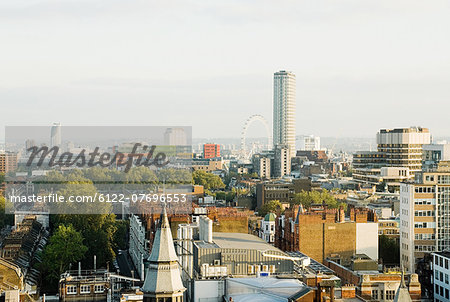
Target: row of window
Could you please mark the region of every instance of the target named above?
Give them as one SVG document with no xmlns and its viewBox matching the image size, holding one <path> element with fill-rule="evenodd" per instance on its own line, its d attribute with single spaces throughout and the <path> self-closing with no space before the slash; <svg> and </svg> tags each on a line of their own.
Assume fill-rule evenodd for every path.
<svg viewBox="0 0 450 302">
<path fill-rule="evenodd" d="M 447 269 L 449 268 L 449 260 L 447 259 L 442 258 L 444 257 L 438 257 L 440 256 L 436 255 L 433 257 L 435 258 L 434 261 L 435 265 L 442 267 L 446 267 L 444 268 Z"/>
<path fill-rule="evenodd" d="M 79 293 L 82 294 L 90 294 L 91 292 L 91 285 L 82 285 L 81 284 Z M 67 294 L 72 295 L 76 294 L 78 293 L 76 285 L 68 285 L 67 288 Z M 105 289 L 105 286 L 103 285 L 94 285 L 94 293 L 104 293 Z"/>
<path fill-rule="evenodd" d="M 433 245 L 416 245 L 415 247 L 415 251 L 419 251 L 420 253 L 420 251 L 431 252 L 435 251 L 435 246 Z"/>
<path fill-rule="evenodd" d="M 449 278 L 448 274 L 443 274 L 445 273 L 436 270 L 435 273 L 435 279 L 439 281 L 444 282 L 447 284 L 449 284 Z"/>
<path fill-rule="evenodd" d="M 435 211 L 428 210 L 428 211 L 423 210 L 423 211 L 421 210 L 419 211 L 415 211 L 415 216 L 422 217 L 434 217 L 435 215 Z"/>
<path fill-rule="evenodd" d="M 384 300 L 384 292 L 382 291 L 378 291 L 378 289 L 374 289 L 373 291 L 372 289 L 372 300 Z M 386 293 L 386 300 L 394 300 L 396 292 L 394 291 L 396 290 L 386 290 L 385 295 Z"/>
<path fill-rule="evenodd" d="M 415 204 L 418 205 L 430 205 L 435 204 L 431 201 L 433 200 L 415 200 Z"/>
<path fill-rule="evenodd" d="M 435 234 L 415 234 L 415 239 L 418 240 L 434 240 L 435 238 Z"/>
<path fill-rule="evenodd" d="M 415 192 L 418 193 L 435 193 L 435 187 L 415 187 Z"/>
<path fill-rule="evenodd" d="M 437 283 L 435 286 L 435 295 L 438 295 L 442 297 L 445 297 L 445 299 L 449 299 L 449 289 L 438 285 Z M 445 290 L 445 294 L 444 292 Z M 437 301 L 437 298 L 436 299 Z"/>
<path fill-rule="evenodd" d="M 441 184 L 450 184 L 450 175 L 438 175 L 438 183 Z"/>
</svg>

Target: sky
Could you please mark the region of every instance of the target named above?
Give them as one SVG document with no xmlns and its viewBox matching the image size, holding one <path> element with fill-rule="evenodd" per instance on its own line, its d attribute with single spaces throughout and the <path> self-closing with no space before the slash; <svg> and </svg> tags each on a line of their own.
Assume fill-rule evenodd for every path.
<svg viewBox="0 0 450 302">
<path fill-rule="evenodd" d="M 60 122 L 64 125 L 184 125 L 193 127 L 193 137 L 240 137 L 246 119 L 254 114 L 261 114 L 271 123 L 273 73 L 279 70 L 292 70 L 297 76 L 297 103 L 296 134 L 343 137 L 373 137 L 380 128 L 419 126 L 428 127 L 434 136 L 450 136 L 450 1 L 396 0 L 297 0 L 293 1 L 241 0 L 186 0 L 182 1 L 122 0 L 0 0 L 0 93 L 1 111 L 0 126 L 45 125 Z M 263 136 L 266 132 L 261 124 L 254 123 L 249 130 L 249 136 Z"/>
</svg>

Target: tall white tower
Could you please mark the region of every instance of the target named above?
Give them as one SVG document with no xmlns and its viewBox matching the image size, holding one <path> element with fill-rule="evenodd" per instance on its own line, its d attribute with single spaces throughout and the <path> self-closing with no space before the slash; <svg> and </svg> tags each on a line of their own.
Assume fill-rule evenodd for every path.
<svg viewBox="0 0 450 302">
<path fill-rule="evenodd" d="M 51 138 L 50 147 L 56 147 L 54 146 L 60 147 L 61 145 L 61 124 L 59 123 L 54 123 L 51 129 Z"/>
<path fill-rule="evenodd" d="M 290 150 L 290 157 L 295 156 L 295 126 L 296 121 L 295 117 L 296 105 L 296 80 L 295 75 L 291 72 L 282 70 L 274 74 L 274 88 L 273 111 L 273 142 L 274 146 L 279 144 L 288 145 Z"/>
</svg>

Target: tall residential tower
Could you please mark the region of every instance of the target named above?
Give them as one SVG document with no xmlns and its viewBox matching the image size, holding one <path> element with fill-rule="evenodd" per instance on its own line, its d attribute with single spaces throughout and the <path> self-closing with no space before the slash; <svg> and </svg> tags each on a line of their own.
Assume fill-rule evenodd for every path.
<svg viewBox="0 0 450 302">
<path fill-rule="evenodd" d="M 51 139 L 50 146 L 52 147 L 56 147 L 54 146 L 60 147 L 61 145 L 61 124 L 59 123 L 53 123 L 53 125 L 51 128 Z"/>
<path fill-rule="evenodd" d="M 282 70 L 274 74 L 274 88 L 273 111 L 273 141 L 274 147 L 279 144 L 288 145 L 290 150 L 290 157 L 295 156 L 295 130 L 296 92 L 296 79 L 294 73 Z"/>
</svg>

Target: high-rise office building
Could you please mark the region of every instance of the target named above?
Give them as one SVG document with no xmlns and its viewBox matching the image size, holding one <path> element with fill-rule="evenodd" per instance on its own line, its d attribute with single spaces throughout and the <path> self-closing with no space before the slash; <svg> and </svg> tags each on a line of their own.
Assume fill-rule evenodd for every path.
<svg viewBox="0 0 450 302">
<path fill-rule="evenodd" d="M 61 145 L 61 124 L 59 123 L 54 123 L 51 129 L 51 139 L 50 146 L 52 147 L 56 147 L 54 146 L 60 147 Z"/>
<path fill-rule="evenodd" d="M 290 156 L 295 156 L 295 127 L 296 121 L 295 117 L 296 105 L 296 80 L 295 76 L 292 72 L 284 71 L 285 70 L 274 73 L 274 86 L 273 109 L 273 145 L 275 146 L 279 144 L 288 145 L 290 150 Z"/>
<path fill-rule="evenodd" d="M 422 171 L 423 146 L 431 143 L 431 135 L 428 128 L 414 127 L 409 128 L 387 129 L 381 129 L 377 134 L 377 140 L 378 150 L 374 152 L 368 152 L 364 151 L 353 154 L 353 168 L 354 166 L 353 178 L 357 181 L 375 186 L 384 184 L 390 191 L 399 191 L 401 181 L 413 179 L 417 173 Z"/>
</svg>

